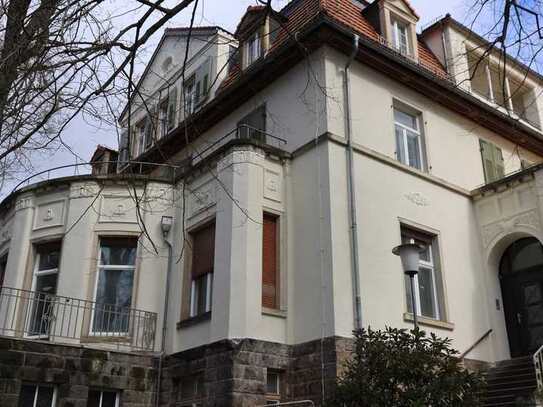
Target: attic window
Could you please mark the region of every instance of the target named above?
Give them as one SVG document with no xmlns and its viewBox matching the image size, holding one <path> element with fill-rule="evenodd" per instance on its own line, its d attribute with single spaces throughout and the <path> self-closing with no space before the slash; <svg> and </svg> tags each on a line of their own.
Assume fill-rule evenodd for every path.
<svg viewBox="0 0 543 407">
<path fill-rule="evenodd" d="M 260 31 L 257 31 L 246 40 L 244 46 L 244 66 L 247 67 L 259 59 L 262 55 L 262 43 L 260 33 Z"/>
<path fill-rule="evenodd" d="M 399 19 L 392 19 L 392 37 L 393 47 L 399 52 L 403 55 L 411 55 L 410 49 L 411 49 L 409 38 L 410 36 L 409 31 L 410 29 L 409 24 L 398 20 Z"/>
</svg>

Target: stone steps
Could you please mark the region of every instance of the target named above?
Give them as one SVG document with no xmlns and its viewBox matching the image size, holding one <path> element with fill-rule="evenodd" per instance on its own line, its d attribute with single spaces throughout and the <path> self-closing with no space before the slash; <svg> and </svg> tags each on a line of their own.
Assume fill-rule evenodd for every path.
<svg viewBox="0 0 543 407">
<path fill-rule="evenodd" d="M 536 406 L 535 402 L 533 398 L 533 394 L 537 387 L 534 364 L 531 357 L 523 357 L 510 360 L 499 362 L 492 368 L 486 372 L 485 377 L 487 384 L 483 400 L 483 406 L 488 407 L 513 406 Z"/>
</svg>

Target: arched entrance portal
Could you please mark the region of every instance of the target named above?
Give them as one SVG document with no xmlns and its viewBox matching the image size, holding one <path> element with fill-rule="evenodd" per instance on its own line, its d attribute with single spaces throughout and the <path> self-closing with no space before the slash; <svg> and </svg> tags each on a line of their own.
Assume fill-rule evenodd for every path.
<svg viewBox="0 0 543 407">
<path fill-rule="evenodd" d="M 537 239 L 530 237 L 518 240 L 508 247 L 501 260 L 500 267 L 500 278 L 505 316 L 512 357 L 531 355 L 543 345 L 543 247 Z"/>
</svg>

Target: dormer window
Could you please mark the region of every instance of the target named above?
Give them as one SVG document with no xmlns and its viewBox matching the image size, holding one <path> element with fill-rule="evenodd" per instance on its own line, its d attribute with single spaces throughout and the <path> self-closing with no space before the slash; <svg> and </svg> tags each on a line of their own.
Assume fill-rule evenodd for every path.
<svg viewBox="0 0 543 407">
<path fill-rule="evenodd" d="M 260 35 L 260 31 L 257 31 L 246 40 L 244 53 L 245 57 L 245 67 L 249 66 L 256 61 L 262 56 L 262 43 Z"/>
<path fill-rule="evenodd" d="M 393 20 L 392 24 L 393 26 L 393 47 L 403 55 L 410 55 L 409 35 L 408 31 L 409 27 L 408 24 L 406 24 L 397 20 Z"/>
</svg>

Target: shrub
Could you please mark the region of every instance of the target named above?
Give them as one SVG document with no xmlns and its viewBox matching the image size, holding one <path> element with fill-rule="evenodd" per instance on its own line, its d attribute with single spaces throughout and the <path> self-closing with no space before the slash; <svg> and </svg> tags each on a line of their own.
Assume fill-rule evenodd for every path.
<svg viewBox="0 0 543 407">
<path fill-rule="evenodd" d="M 484 382 L 479 374 L 469 372 L 459 365 L 458 352 L 451 348 L 451 339 L 442 339 L 433 334 L 429 335 L 419 329 L 411 331 L 399 329 L 387 328 L 383 331 L 363 330 L 355 333 L 355 346 L 353 358 L 347 363 L 344 376 L 339 379 L 335 395 L 328 405 L 332 407 L 389 407 L 400 406 L 404 407 L 475 406 L 480 405 L 480 397 Z"/>
</svg>

